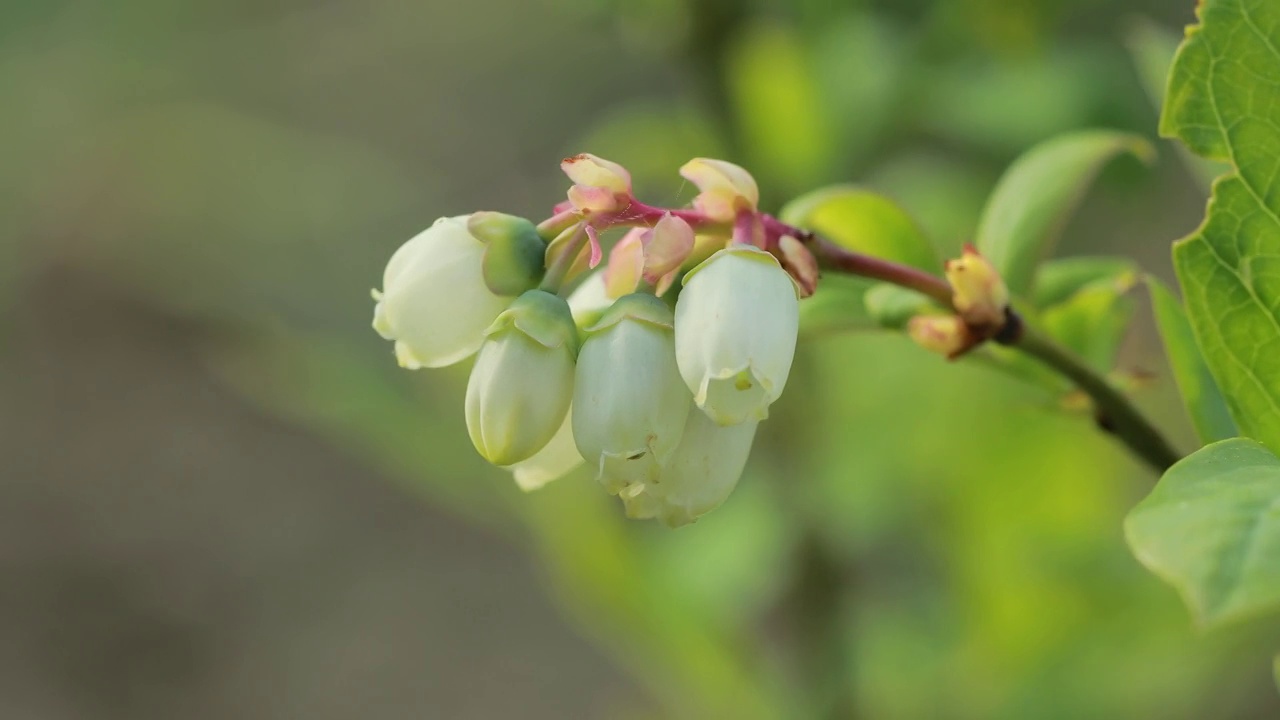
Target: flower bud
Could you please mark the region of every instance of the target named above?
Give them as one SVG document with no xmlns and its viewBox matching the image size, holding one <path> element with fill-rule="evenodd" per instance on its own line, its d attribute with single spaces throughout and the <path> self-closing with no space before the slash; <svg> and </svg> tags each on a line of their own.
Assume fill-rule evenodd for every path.
<svg viewBox="0 0 1280 720">
<path fill-rule="evenodd" d="M 471 439 L 478 452 L 493 464 L 507 466 L 526 460 L 546 446 L 562 425 L 571 403 L 578 338 L 569 307 L 563 299 L 541 290 L 531 290 L 516 299 L 509 309 L 501 313 L 488 330 L 468 383 L 465 408 L 466 422 Z"/>
<path fill-rule="evenodd" d="M 927 350 L 952 358 L 956 357 L 974 345 L 971 335 L 964 320 L 956 315 L 917 315 L 909 320 L 907 327 L 908 334 L 914 342 Z"/>
<path fill-rule="evenodd" d="M 547 243 L 538 233 L 536 226 L 527 219 L 496 212 L 478 212 L 471 216 L 467 225 L 471 234 L 486 245 L 482 266 L 484 280 L 491 291 L 499 295 L 516 296 L 539 285 L 545 273 L 545 255 Z"/>
<path fill-rule="evenodd" d="M 754 210 L 759 202 L 759 189 L 754 179 L 744 168 L 725 161 L 703 158 L 696 158 L 683 165 L 679 174 L 702 191 L 692 204 L 701 212 L 714 220 L 728 222 L 734 220 L 740 210 Z"/>
<path fill-rule="evenodd" d="M 691 404 L 690 396 L 682 381 L 676 364 L 672 313 L 662 301 L 650 295 L 632 294 L 619 299 L 591 329 L 579 355 L 574 391 L 574 438 L 583 457 L 596 468 L 597 477 L 610 493 L 617 493 L 629 487 L 655 481 L 663 464 L 679 444 Z"/>
<path fill-rule="evenodd" d="M 945 274 L 953 289 L 953 303 L 962 317 L 972 325 L 998 328 L 1004 325 L 1006 318 L 1006 309 L 1009 303 L 1009 294 L 1006 286 L 995 267 L 970 244 L 966 244 L 960 258 L 948 261 L 945 266 Z"/>
<path fill-rule="evenodd" d="M 659 482 L 646 485 L 642 492 L 623 500 L 629 517 L 655 516 L 669 526 L 676 527 L 690 523 L 724 503 L 736 486 L 748 459 L 758 425 L 754 420 L 727 427 L 719 425 L 695 409 L 689 416 L 680 444 L 662 472 Z"/>
<path fill-rule="evenodd" d="M 429 228 L 408 241 L 394 253 L 385 270 L 382 291 L 373 293 L 376 302 L 373 326 L 384 338 L 395 341 L 396 355 L 401 366 L 411 369 L 441 367 L 458 362 L 475 353 L 484 340 L 486 329 L 511 302 L 511 298 L 495 294 L 486 284 L 483 273 L 484 244 L 470 233 L 467 226 L 468 216 L 440 218 Z"/>
<path fill-rule="evenodd" d="M 531 457 L 509 467 L 516 483 L 521 490 L 528 492 L 538 489 L 550 482 L 566 475 L 584 462 L 575 444 L 572 431 L 572 409 L 571 407 L 560 427 L 547 445 Z"/>
<path fill-rule="evenodd" d="M 736 244 L 719 251 L 686 275 L 675 313 L 676 357 L 681 374 L 699 407 L 721 426 L 767 418 L 768 406 L 780 396 L 786 384 L 795 351 L 799 320 L 797 291 L 794 282 L 771 254 L 753 247 Z"/>
<path fill-rule="evenodd" d="M 606 291 L 609 296 L 617 298 L 633 293 L 638 287 L 643 275 L 644 265 L 644 248 L 642 240 L 647 231 L 643 228 L 633 228 L 626 233 L 615 245 L 610 252 L 608 261 L 603 272 Z"/>
<path fill-rule="evenodd" d="M 568 191 L 568 198 L 573 207 L 580 212 L 608 212 L 627 206 L 632 194 L 630 173 L 619 164 L 585 153 L 564 159 L 560 167 L 575 185 Z"/>
<path fill-rule="evenodd" d="M 798 239 L 789 235 L 784 235 L 779 238 L 778 247 L 782 266 L 796 282 L 802 298 L 812 296 L 816 290 L 820 272 L 817 260 L 810 250 Z"/>
<path fill-rule="evenodd" d="M 695 242 L 695 233 L 685 220 L 667 213 L 652 228 L 641 235 L 641 240 L 643 247 L 643 277 L 649 283 L 656 284 L 679 269 L 694 250 Z"/>
</svg>

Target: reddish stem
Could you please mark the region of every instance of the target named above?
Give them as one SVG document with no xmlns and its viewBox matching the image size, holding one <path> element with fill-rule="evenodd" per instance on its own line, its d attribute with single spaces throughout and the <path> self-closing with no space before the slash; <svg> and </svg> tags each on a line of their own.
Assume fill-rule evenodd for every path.
<svg viewBox="0 0 1280 720">
<path fill-rule="evenodd" d="M 887 282 L 916 291 L 931 298 L 944 307 L 953 309 L 952 300 L 953 290 L 946 280 L 913 267 L 892 262 L 848 250 L 811 233 L 794 235 L 805 244 L 818 261 L 820 267 Z"/>
</svg>

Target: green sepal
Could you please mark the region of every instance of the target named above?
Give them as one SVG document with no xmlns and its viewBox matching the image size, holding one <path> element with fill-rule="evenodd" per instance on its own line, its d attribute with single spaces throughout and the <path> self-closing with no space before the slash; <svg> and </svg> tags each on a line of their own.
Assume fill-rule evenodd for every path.
<svg viewBox="0 0 1280 720">
<path fill-rule="evenodd" d="M 515 299 L 510 307 L 499 315 L 486 331 L 488 337 L 513 329 L 521 332 L 550 350 L 564 345 L 576 359 L 580 345 L 577 329 L 567 302 L 558 296 L 542 290 L 535 289 L 526 292 Z"/>
<path fill-rule="evenodd" d="M 476 212 L 468 221 L 468 231 L 486 245 L 482 268 L 484 280 L 491 291 L 500 296 L 515 296 L 538 286 L 542 281 L 545 271 L 546 241 L 538 234 L 536 226 L 527 219 L 496 212 Z"/>
<path fill-rule="evenodd" d="M 661 299 L 645 293 L 632 293 L 619 298 L 601 314 L 600 318 L 585 328 L 585 334 L 591 335 L 607 329 L 626 319 L 637 320 L 670 331 L 674 331 L 674 314 L 668 305 Z"/>
<path fill-rule="evenodd" d="M 750 245 L 734 243 L 714 253 L 708 258 L 685 273 L 681 281 L 681 285 L 687 285 L 690 279 L 696 274 L 723 255 L 735 255 L 756 262 L 769 264 L 781 270 L 781 264 L 775 256 L 768 252 Z M 799 289 L 797 285 L 796 291 L 799 298 Z M 792 278 L 793 286 L 796 282 Z"/>
</svg>

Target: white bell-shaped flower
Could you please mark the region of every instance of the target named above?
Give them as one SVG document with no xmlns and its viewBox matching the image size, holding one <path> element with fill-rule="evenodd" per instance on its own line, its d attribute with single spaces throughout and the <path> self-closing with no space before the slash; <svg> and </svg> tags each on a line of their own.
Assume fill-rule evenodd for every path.
<svg viewBox="0 0 1280 720">
<path fill-rule="evenodd" d="M 472 442 L 481 455 L 494 464 L 507 466 L 529 459 L 550 442 L 562 425 L 571 404 L 578 338 L 568 305 L 563 299 L 541 290 L 531 290 L 522 295 L 494 321 L 480 350 L 468 384 L 465 407 L 466 422 Z"/>
<path fill-rule="evenodd" d="M 757 421 L 751 420 L 732 426 L 720 426 L 695 408 L 689 415 L 680 444 L 663 469 L 658 482 L 632 488 L 622 494 L 627 516 L 633 518 L 657 518 L 672 527 L 688 524 L 723 504 L 736 486 L 748 459 L 758 425 Z"/>
<path fill-rule="evenodd" d="M 680 371 L 698 406 L 719 425 L 730 425 L 767 418 L 769 405 L 782 394 L 793 360 L 799 324 L 798 296 L 794 282 L 771 254 L 751 246 L 735 244 L 717 252 L 686 275 L 675 313 L 676 356 Z"/>
<path fill-rule="evenodd" d="M 574 437 L 580 452 L 595 469 L 598 478 L 609 492 L 617 493 L 629 487 L 655 481 L 663 465 L 679 444 L 692 401 L 676 366 L 672 311 L 660 300 L 647 294 L 631 294 L 618 299 L 588 331 L 579 356 L 574 391 Z"/>
<path fill-rule="evenodd" d="M 394 253 L 385 270 L 382 292 L 374 291 L 376 304 L 373 327 L 386 339 L 395 341 L 396 356 L 401 366 L 411 369 L 441 367 L 461 361 L 478 351 L 485 338 L 485 333 L 494 320 L 511 302 L 512 298 L 495 295 L 485 283 L 482 266 L 486 246 L 467 230 L 468 215 L 439 219 L 429 228 L 408 241 Z"/>
<path fill-rule="evenodd" d="M 573 412 L 571 407 L 561 427 L 546 446 L 532 457 L 509 467 L 518 486 L 526 492 L 538 489 L 550 482 L 566 475 L 582 464 L 584 460 L 575 443 L 572 430 L 572 418 Z M 614 302 L 605 292 L 603 273 L 597 272 L 589 276 L 569 297 L 567 301 L 575 322 L 580 330 L 594 324 Z"/>
</svg>

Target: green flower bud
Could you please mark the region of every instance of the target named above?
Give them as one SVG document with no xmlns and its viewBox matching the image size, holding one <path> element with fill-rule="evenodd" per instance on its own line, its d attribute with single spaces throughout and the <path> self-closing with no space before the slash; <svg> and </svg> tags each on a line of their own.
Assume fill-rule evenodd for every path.
<svg viewBox="0 0 1280 720">
<path fill-rule="evenodd" d="M 494 321 L 480 350 L 469 380 L 466 397 L 466 422 L 471 439 L 478 452 L 493 464 L 507 466 L 529 459 L 548 444 L 560 428 L 570 407 L 578 343 L 577 332 L 567 303 L 561 298 L 540 290 L 532 290 L 522 295 Z"/>
<path fill-rule="evenodd" d="M 496 212 L 479 212 L 472 215 L 468 223 L 469 232 L 486 245 L 483 260 L 483 277 L 490 290 L 496 294 L 514 296 L 537 287 L 545 274 L 545 255 L 547 244 L 538 233 L 535 225 L 527 219 Z"/>
</svg>

